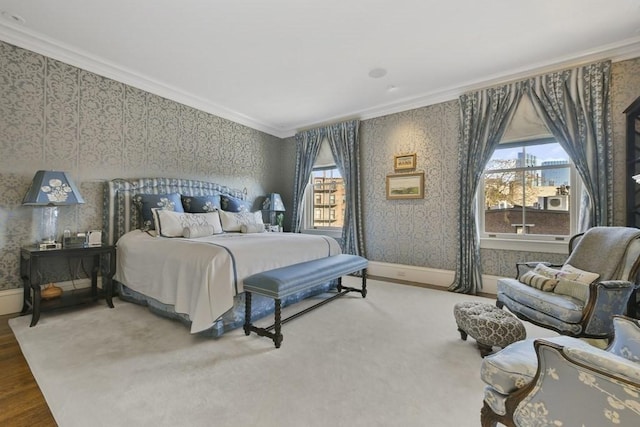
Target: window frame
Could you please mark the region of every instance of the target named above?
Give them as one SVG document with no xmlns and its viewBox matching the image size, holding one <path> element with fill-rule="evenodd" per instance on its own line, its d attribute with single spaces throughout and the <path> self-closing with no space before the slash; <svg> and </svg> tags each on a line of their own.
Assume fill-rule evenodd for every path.
<svg viewBox="0 0 640 427">
<path fill-rule="evenodd" d="M 571 237 L 577 233 L 579 209 L 577 202 L 584 189 L 572 159 L 568 156 L 569 182 L 572 196 L 569 211 L 569 234 L 565 235 L 505 233 L 489 232 L 485 231 L 485 189 L 484 185 L 487 168 L 483 170 L 476 193 L 476 209 L 477 227 L 481 249 L 496 249 L 520 251 L 554 253 L 568 253 L 568 243 Z M 517 141 L 506 143 L 501 143 L 495 150 L 502 149 L 542 145 L 552 143 L 558 143 L 556 138 L 543 138 L 526 141 Z M 507 168 L 503 170 L 512 170 L 525 171 L 530 170 L 557 169 L 557 165 L 542 166 L 542 164 L 530 167 L 525 166 L 513 168 Z"/>
<path fill-rule="evenodd" d="M 313 226 L 315 214 L 313 191 L 314 179 L 313 173 L 317 171 L 328 170 L 332 170 L 334 169 L 339 170 L 336 164 L 323 166 L 313 167 L 303 197 L 303 211 L 301 232 L 307 234 L 318 234 L 330 236 L 339 239 L 342 235 L 343 226 L 338 227 L 324 226 Z"/>
</svg>

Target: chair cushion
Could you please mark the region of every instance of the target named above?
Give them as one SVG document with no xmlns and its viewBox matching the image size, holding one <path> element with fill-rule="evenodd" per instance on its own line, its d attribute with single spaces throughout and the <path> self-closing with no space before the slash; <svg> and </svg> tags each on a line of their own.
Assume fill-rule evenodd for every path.
<svg viewBox="0 0 640 427">
<path fill-rule="evenodd" d="M 545 292 L 527 285 L 520 283 L 517 279 L 503 278 L 497 281 L 497 291 L 520 303 L 537 311 L 544 313 L 565 323 L 579 323 L 583 316 L 584 302 L 572 297 L 551 292 Z"/>
<path fill-rule="evenodd" d="M 481 367 L 481 379 L 501 394 L 508 394 L 523 387 L 532 381 L 537 371 L 537 358 L 533 345 L 534 339 L 528 339 L 516 342 L 497 352 L 484 358 Z M 588 343 L 575 338 L 564 336 L 549 338 L 544 339 L 564 346 L 569 345 L 576 347 L 591 347 Z"/>
</svg>

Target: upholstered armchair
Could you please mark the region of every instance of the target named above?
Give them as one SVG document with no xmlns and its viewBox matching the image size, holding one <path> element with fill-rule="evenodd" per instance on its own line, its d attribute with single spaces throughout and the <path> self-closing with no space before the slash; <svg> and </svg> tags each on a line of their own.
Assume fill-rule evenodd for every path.
<svg viewBox="0 0 640 427">
<path fill-rule="evenodd" d="M 544 262 L 525 262 L 517 264 L 517 278 L 502 278 L 497 281 L 497 307 L 505 306 L 519 318 L 556 331 L 562 334 L 576 337 L 609 338 L 613 331 L 612 316 L 626 313 L 632 294 L 635 301 L 636 279 L 640 265 L 640 229 L 626 227 L 595 227 L 571 239 L 569 257 L 563 265 L 554 265 Z"/>
<path fill-rule="evenodd" d="M 640 321 L 616 315 L 613 320 L 614 330 L 614 340 L 606 350 L 599 349 L 580 339 L 564 336 L 545 339 L 519 341 L 483 359 L 481 370 L 481 378 L 486 384 L 484 395 L 484 404 L 481 411 L 481 426 L 494 427 L 499 423 L 510 427 L 549 426 L 630 426 L 640 427 Z"/>
</svg>

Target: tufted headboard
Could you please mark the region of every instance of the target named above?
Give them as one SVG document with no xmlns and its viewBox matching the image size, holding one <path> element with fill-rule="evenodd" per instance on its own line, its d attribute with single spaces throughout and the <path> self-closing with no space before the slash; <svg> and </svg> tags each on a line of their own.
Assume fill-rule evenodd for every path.
<svg viewBox="0 0 640 427">
<path fill-rule="evenodd" d="M 120 237 L 129 231 L 140 228 L 141 218 L 132 200 L 133 196 L 137 194 L 155 194 L 178 193 L 189 196 L 195 196 L 225 194 L 244 200 L 246 196 L 243 191 L 230 188 L 219 184 L 203 181 L 173 178 L 137 178 L 133 179 L 115 179 L 105 182 L 103 219 L 104 229 L 103 244 L 114 245 Z"/>
</svg>

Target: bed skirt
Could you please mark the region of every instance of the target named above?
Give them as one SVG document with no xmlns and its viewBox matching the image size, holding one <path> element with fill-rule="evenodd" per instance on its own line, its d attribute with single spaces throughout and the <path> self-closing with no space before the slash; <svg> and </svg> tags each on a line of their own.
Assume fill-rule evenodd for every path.
<svg viewBox="0 0 640 427">
<path fill-rule="evenodd" d="M 188 327 L 192 326 L 188 314 L 176 313 L 173 306 L 162 303 L 153 298 L 144 295 L 129 288 L 120 282 L 114 281 L 120 299 L 148 307 L 151 312 L 163 317 L 178 320 Z M 243 326 L 245 318 L 244 314 L 245 306 L 245 292 L 235 295 L 233 307 L 222 315 L 211 327 L 194 335 L 216 338 L 229 331 Z M 282 300 L 283 307 L 313 296 L 327 292 L 336 287 L 338 281 L 334 280 L 316 286 L 289 296 Z M 253 295 L 252 299 L 251 316 L 253 321 L 274 313 L 274 299 L 258 295 Z"/>
</svg>

